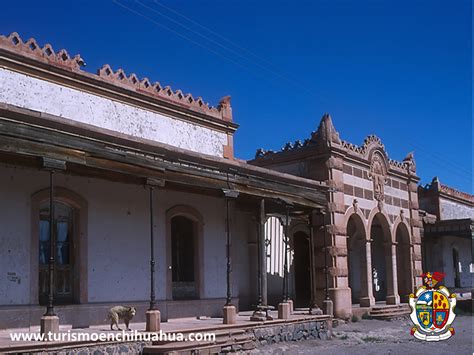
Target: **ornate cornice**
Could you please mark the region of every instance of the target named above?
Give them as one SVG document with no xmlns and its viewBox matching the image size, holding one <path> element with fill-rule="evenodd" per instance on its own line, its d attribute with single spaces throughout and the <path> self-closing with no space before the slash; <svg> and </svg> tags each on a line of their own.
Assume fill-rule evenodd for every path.
<svg viewBox="0 0 474 355">
<path fill-rule="evenodd" d="M 18 33 L 14 32 L 7 36 L 0 35 L 0 48 L 12 51 L 45 63 L 73 70 L 78 71 L 86 64 L 79 54 L 75 55 L 74 57 L 70 57 L 66 50 L 62 49 L 57 52 L 56 53 L 50 44 L 46 44 L 42 47 L 38 44 L 34 38 L 30 38 L 29 40 L 25 41 L 22 40 Z"/>
<path fill-rule="evenodd" d="M 352 157 L 359 161 L 365 161 L 370 165 L 373 153 L 377 150 L 383 156 L 388 169 L 404 175 L 408 173 L 416 175 L 416 166 L 413 153 L 409 153 L 403 161 L 398 161 L 388 158 L 385 148 L 380 138 L 375 135 L 368 135 L 361 146 L 340 139 L 339 135 L 332 122 L 330 114 L 324 114 L 317 130 L 312 132 L 310 138 L 305 139 L 304 141 L 298 140 L 286 143 L 278 153 L 272 150 L 265 150 L 261 148 L 256 151 L 255 160 L 270 158 L 282 155 L 288 157 L 291 153 L 311 149 L 311 151 L 325 153 L 338 151 L 348 157 Z"/>
</svg>

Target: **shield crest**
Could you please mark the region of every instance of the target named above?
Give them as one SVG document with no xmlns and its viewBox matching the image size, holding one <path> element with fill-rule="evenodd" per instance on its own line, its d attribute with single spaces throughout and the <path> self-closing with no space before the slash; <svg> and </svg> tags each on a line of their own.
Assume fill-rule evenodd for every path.
<svg viewBox="0 0 474 355">
<path fill-rule="evenodd" d="M 433 291 L 428 291 L 421 294 L 419 298 L 416 303 L 416 308 L 417 320 L 421 327 L 427 329 L 432 327 L 433 323 Z"/>
<path fill-rule="evenodd" d="M 436 328 L 442 329 L 445 325 L 449 316 L 449 309 L 450 305 L 448 300 L 446 296 L 440 292 L 435 291 L 433 295 L 433 323 Z"/>
<path fill-rule="evenodd" d="M 425 310 L 419 310 L 417 313 L 418 319 L 421 324 L 425 327 L 427 328 L 431 326 L 432 322 L 432 312 Z"/>
<path fill-rule="evenodd" d="M 449 313 L 449 310 L 434 310 L 434 315 L 433 313 L 434 321 L 434 326 L 439 329 L 442 329 L 445 325 L 447 321 Z"/>
<path fill-rule="evenodd" d="M 441 286 L 434 288 L 434 282 L 432 285 L 422 286 L 417 289 L 415 294 L 410 294 L 409 299 L 409 304 L 411 308 L 410 318 L 414 325 L 409 333 L 419 340 L 430 341 L 439 341 L 449 339 L 455 332 L 452 326 L 454 320 L 456 316 L 454 309 L 456 305 L 456 298 L 455 294 L 450 294 L 448 288 Z M 431 278 L 430 273 L 428 273 L 429 278 Z"/>
</svg>

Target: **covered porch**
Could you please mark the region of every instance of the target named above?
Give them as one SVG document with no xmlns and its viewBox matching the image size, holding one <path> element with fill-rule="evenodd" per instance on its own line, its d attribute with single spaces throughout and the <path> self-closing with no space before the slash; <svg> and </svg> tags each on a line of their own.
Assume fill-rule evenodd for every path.
<svg viewBox="0 0 474 355">
<path fill-rule="evenodd" d="M 0 306 L 2 317 L 1 328 L 38 326 L 43 314 L 59 316 L 59 324 L 77 328 L 101 324 L 109 308 L 116 304 L 137 306 L 136 322 L 146 322 L 146 311 L 159 310 L 158 324 L 173 318 L 202 316 L 221 317 L 224 306 L 235 306 L 237 310 L 261 311 L 267 304 L 265 295 L 263 223 L 267 215 L 281 214 L 311 222 L 311 216 L 322 212 L 325 200 L 325 187 L 318 182 L 248 165 L 236 160 L 222 159 L 181 150 L 154 142 L 101 132 L 92 132 L 79 125 L 62 124 L 56 117 L 3 104 L 0 110 L 0 159 L 5 200 L 13 206 L 3 217 L 7 254 L 2 258 L 9 276 L 8 285 L 4 285 L 5 301 Z M 288 276 L 280 299 L 288 300 Z M 222 320 L 232 324 L 232 318 Z"/>
</svg>

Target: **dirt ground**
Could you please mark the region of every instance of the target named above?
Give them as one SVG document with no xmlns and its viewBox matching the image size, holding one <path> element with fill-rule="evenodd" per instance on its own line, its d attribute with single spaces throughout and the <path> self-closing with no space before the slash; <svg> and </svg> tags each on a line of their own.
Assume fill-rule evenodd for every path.
<svg viewBox="0 0 474 355">
<path fill-rule="evenodd" d="M 361 320 L 339 325 L 333 329 L 333 339 L 328 341 L 314 340 L 286 343 L 278 343 L 256 349 L 250 353 L 255 354 L 365 354 L 442 354 L 474 354 L 473 339 L 474 317 L 470 315 L 458 315 L 453 324 L 456 333 L 449 340 L 438 342 L 426 342 L 418 340 L 409 334 L 412 324 L 409 318 L 388 321 L 380 320 Z"/>
</svg>

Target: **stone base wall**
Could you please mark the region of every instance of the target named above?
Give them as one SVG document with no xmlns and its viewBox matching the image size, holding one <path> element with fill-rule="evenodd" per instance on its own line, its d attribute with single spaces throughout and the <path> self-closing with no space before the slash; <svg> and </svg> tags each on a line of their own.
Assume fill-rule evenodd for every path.
<svg viewBox="0 0 474 355">
<path fill-rule="evenodd" d="M 260 328 L 251 330 L 255 338 L 255 342 L 257 346 L 263 346 L 274 343 L 285 341 L 297 341 L 311 339 L 316 339 L 327 340 L 331 338 L 332 330 L 332 320 L 327 321 L 310 321 L 286 324 L 282 325 Z"/>
<path fill-rule="evenodd" d="M 87 355 L 91 354 L 96 355 L 106 355 L 129 354 L 142 354 L 145 346 L 151 345 L 151 342 L 130 342 L 128 343 L 112 344 L 92 346 L 87 346 L 72 348 L 60 348 L 52 349 L 54 348 L 47 349 L 48 354 L 67 355 Z M 34 355 L 40 355 L 45 354 L 44 350 L 39 352 L 34 352 L 28 353 Z"/>
<path fill-rule="evenodd" d="M 329 340 L 332 336 L 332 318 L 323 320 L 311 319 L 303 319 L 286 323 L 270 324 L 247 328 L 245 334 L 249 335 L 249 341 L 243 344 L 234 339 L 222 342 L 217 341 L 211 346 L 213 350 L 219 353 L 238 352 L 247 351 L 259 347 L 265 346 L 273 343 L 314 339 Z M 96 355 L 133 354 L 143 354 L 143 352 L 152 352 L 150 346 L 152 342 L 139 342 L 96 344 L 90 346 L 82 345 L 66 347 L 60 347 L 44 349 L 29 349 L 30 353 L 34 355 L 44 354 L 44 350 L 54 354 L 69 355 L 85 355 L 92 354 Z M 180 349 L 180 353 L 188 353 L 201 350 L 205 353 L 209 353 L 209 343 L 207 346 L 207 351 L 202 348 L 196 342 L 196 346 L 191 345 L 185 349 Z"/>
</svg>

